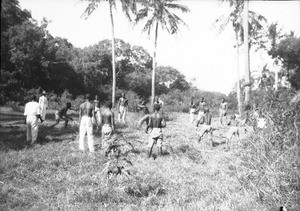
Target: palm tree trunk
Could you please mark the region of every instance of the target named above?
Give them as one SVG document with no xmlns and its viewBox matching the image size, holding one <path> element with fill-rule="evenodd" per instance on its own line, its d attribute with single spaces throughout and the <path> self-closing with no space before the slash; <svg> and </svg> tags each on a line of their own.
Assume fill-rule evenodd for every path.
<svg viewBox="0 0 300 211">
<path fill-rule="evenodd" d="M 155 95 L 155 81 L 156 65 L 156 54 L 157 46 L 158 30 L 158 22 L 156 23 L 155 34 L 154 46 L 153 57 L 153 61 L 152 78 L 152 88 L 151 93 L 152 95 L 151 104 L 152 109 L 153 107 Z"/>
<path fill-rule="evenodd" d="M 248 16 L 248 11 L 249 1 L 247 0 L 245 0 L 244 11 L 244 37 L 245 55 L 245 105 L 248 106 L 250 105 L 250 90 L 251 86 L 250 81 L 250 76 L 249 57 L 249 41 Z"/>
<path fill-rule="evenodd" d="M 114 108 L 115 104 L 115 99 L 116 83 L 116 78 L 115 61 L 115 45 L 114 28 L 114 21 L 113 17 L 112 8 L 113 5 L 110 3 L 109 2 L 110 6 L 110 13 L 112 34 L 112 71 L 113 75 L 112 88 L 112 105 Z"/>
<path fill-rule="evenodd" d="M 240 71 L 239 65 L 240 67 L 239 62 L 239 46 L 238 39 L 238 35 L 237 33 L 239 32 L 235 32 L 236 38 L 236 42 L 237 58 L 237 88 L 236 86 L 237 90 L 237 94 L 238 108 L 239 115 L 242 115 L 242 108 L 241 99 L 240 86 L 240 82 L 239 69 Z"/>
</svg>

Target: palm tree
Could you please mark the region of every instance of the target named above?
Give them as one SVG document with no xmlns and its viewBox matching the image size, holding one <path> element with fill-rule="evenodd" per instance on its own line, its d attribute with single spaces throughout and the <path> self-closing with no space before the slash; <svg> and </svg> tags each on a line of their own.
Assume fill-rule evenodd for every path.
<svg viewBox="0 0 300 211">
<path fill-rule="evenodd" d="M 111 26 L 112 46 L 112 70 L 113 74 L 112 91 L 112 103 L 114 108 L 115 102 L 116 81 L 116 77 L 115 56 L 115 44 L 114 25 L 114 21 L 113 12 L 112 14 L 113 9 L 116 9 L 116 0 L 85 0 L 88 1 L 89 3 L 82 15 L 86 19 L 91 15 L 102 1 L 104 1 L 109 3 L 110 15 Z M 120 0 L 122 7 L 123 12 L 125 12 L 127 18 L 131 21 L 130 12 L 130 11 L 134 13 L 135 13 L 136 9 L 136 1 L 134 0 L 129 1 L 127 0 Z M 85 1 L 84 0 L 80 0 L 83 1 Z"/>
<path fill-rule="evenodd" d="M 241 114 L 242 106 L 240 94 L 239 64 L 239 46 L 243 43 L 247 43 L 249 44 L 244 46 L 246 47 L 245 54 L 245 104 L 248 105 L 250 101 L 250 78 L 249 57 L 249 53 L 251 45 L 260 44 L 257 40 L 260 40 L 262 37 L 261 33 L 263 29 L 261 22 L 266 22 L 266 18 L 252 11 L 248 11 L 248 0 L 221 0 L 229 2 L 230 7 L 233 9 L 228 16 L 224 15 L 218 18 L 215 22 L 219 27 L 219 32 L 223 31 L 230 22 L 235 33 L 237 53 L 237 97 L 239 110 L 239 114 Z M 242 23 L 244 20 L 244 24 Z"/>
<path fill-rule="evenodd" d="M 143 31 L 147 31 L 149 36 L 150 35 L 154 26 L 154 44 L 152 72 L 152 89 L 151 91 L 152 97 L 151 103 L 153 106 L 155 94 L 155 89 L 156 57 L 157 43 L 158 37 L 159 25 L 163 30 L 165 29 L 171 34 L 175 34 L 179 31 L 178 25 L 181 24 L 186 25 L 184 21 L 174 13 L 170 10 L 178 10 L 184 13 L 190 12 L 186 6 L 175 3 L 173 3 L 177 0 L 145 0 L 140 2 L 142 7 L 137 13 L 136 22 L 138 22 L 146 18 L 148 18 L 145 25 Z"/>
</svg>

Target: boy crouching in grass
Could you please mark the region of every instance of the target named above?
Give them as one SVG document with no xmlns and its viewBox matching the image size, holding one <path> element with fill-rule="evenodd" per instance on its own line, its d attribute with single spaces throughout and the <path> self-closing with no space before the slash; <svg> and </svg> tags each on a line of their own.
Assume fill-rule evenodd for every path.
<svg viewBox="0 0 300 211">
<path fill-rule="evenodd" d="M 151 128 L 150 137 L 148 145 L 149 150 L 148 153 L 148 154 L 149 159 L 151 156 L 154 144 L 156 143 L 158 148 L 158 155 L 162 155 L 162 147 L 163 137 L 162 128 L 166 127 L 166 123 L 165 119 L 163 115 L 158 113 L 158 110 L 159 112 L 161 106 L 159 104 L 155 104 L 154 107 L 154 113 L 149 116 L 149 120 L 148 125 L 145 131 L 147 133 L 149 128 Z"/>
<path fill-rule="evenodd" d="M 199 134 L 199 138 L 198 141 L 200 142 L 204 135 L 204 134 L 209 133 L 211 137 L 213 132 L 213 126 L 212 128 L 211 123 L 212 115 L 210 113 L 208 108 L 206 108 L 208 107 L 204 108 L 204 113 L 203 117 L 202 117 L 204 121 L 202 126 L 201 127 Z"/>
</svg>

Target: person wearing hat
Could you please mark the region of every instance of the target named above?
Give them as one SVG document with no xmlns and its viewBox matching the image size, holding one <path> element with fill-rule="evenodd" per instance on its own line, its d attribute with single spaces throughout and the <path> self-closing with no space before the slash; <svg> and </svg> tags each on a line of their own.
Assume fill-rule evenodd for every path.
<svg viewBox="0 0 300 211">
<path fill-rule="evenodd" d="M 151 128 L 149 141 L 148 146 L 148 157 L 150 158 L 151 156 L 153 147 L 156 142 L 158 149 L 158 155 L 162 155 L 163 136 L 162 129 L 162 128 L 166 127 L 166 123 L 165 119 L 163 115 L 159 113 L 161 106 L 157 104 L 154 104 L 154 113 L 149 116 L 149 120 L 148 125 L 145 131 L 147 133 L 148 133 L 148 129 Z"/>
<path fill-rule="evenodd" d="M 93 120 L 95 112 L 95 109 L 94 104 L 91 103 L 91 97 L 88 93 L 85 98 L 86 101 L 80 105 L 79 112 L 79 120 L 80 124 L 79 131 L 79 149 L 84 151 L 84 139 L 86 134 L 87 134 L 88 146 L 90 152 L 94 152 L 94 147 L 93 128 Z"/>
<path fill-rule="evenodd" d="M 41 96 L 39 98 L 39 102 L 41 109 L 41 117 L 43 120 L 44 121 L 45 121 L 46 113 L 46 111 L 48 107 L 48 101 L 46 95 L 47 95 L 46 91 L 43 91 Z"/>
<path fill-rule="evenodd" d="M 212 115 L 210 113 L 208 108 L 206 107 L 202 110 L 204 110 L 203 121 L 203 125 L 202 125 L 199 133 L 199 137 L 198 141 L 200 142 L 204 135 L 204 134 L 208 133 L 212 136 L 213 129 L 211 125 L 211 123 Z"/>
</svg>

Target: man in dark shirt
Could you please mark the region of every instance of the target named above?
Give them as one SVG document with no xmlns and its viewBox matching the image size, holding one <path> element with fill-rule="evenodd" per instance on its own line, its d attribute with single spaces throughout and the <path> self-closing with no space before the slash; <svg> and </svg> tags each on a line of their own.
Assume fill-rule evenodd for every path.
<svg viewBox="0 0 300 211">
<path fill-rule="evenodd" d="M 73 120 L 72 118 L 67 115 L 67 111 L 69 110 L 73 110 L 75 109 L 71 109 L 71 104 L 72 103 L 68 102 L 67 101 L 66 106 L 65 106 L 59 110 L 55 112 L 55 121 L 56 121 L 53 125 L 49 126 L 52 128 L 58 124 L 59 124 L 60 120 L 61 119 L 65 121 L 65 128 L 66 128 L 68 124 L 68 120 Z"/>
<path fill-rule="evenodd" d="M 149 116 L 149 122 L 147 127 L 145 131 L 147 133 L 149 128 L 151 128 L 150 137 L 148 145 L 149 150 L 148 153 L 148 157 L 150 158 L 151 156 L 153 147 L 156 142 L 158 149 L 158 154 L 161 155 L 162 155 L 162 149 L 163 139 L 162 128 L 166 127 L 166 122 L 164 116 L 157 112 L 160 110 L 160 105 L 156 104 L 154 106 L 154 113 Z"/>
<path fill-rule="evenodd" d="M 94 104 L 91 103 L 91 97 L 88 93 L 86 96 L 86 102 L 85 102 L 80 105 L 79 112 L 79 119 L 80 123 L 79 132 L 79 149 L 84 151 L 84 140 L 86 133 L 87 135 L 88 143 L 88 147 L 90 152 L 94 152 L 94 148 L 93 131 L 93 120 L 95 112 L 95 109 Z"/>
</svg>

